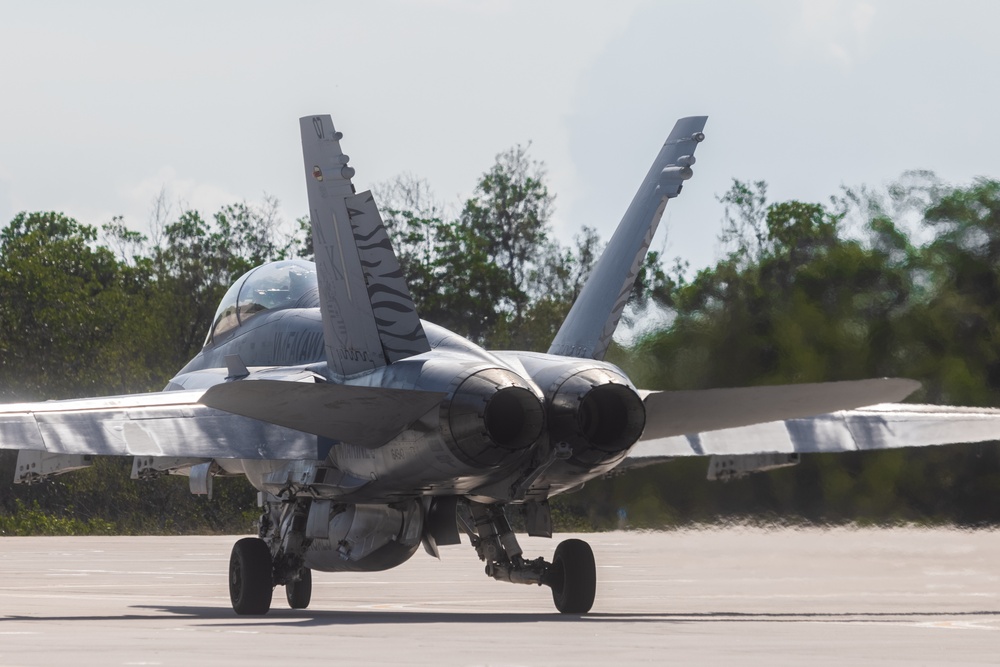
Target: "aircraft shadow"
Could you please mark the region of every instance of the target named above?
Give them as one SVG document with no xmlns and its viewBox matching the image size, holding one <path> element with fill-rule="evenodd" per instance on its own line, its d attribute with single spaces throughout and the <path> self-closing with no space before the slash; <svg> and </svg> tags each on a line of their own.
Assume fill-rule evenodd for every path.
<svg viewBox="0 0 1000 667">
<path fill-rule="evenodd" d="M 801 613 L 737 612 L 726 611 L 693 613 L 675 612 L 647 613 L 591 613 L 584 615 L 566 615 L 555 612 L 471 613 L 410 610 L 307 610 L 273 609 L 267 616 L 237 618 L 230 609 L 209 608 L 205 607 L 157 606 L 148 608 L 193 618 L 230 621 L 219 625 L 267 625 L 277 621 L 284 626 L 308 627 L 330 625 L 415 624 L 464 623 L 469 624 L 574 623 L 661 623 L 748 622 L 791 623 L 829 620 L 841 623 L 911 623 L 916 619 L 934 619 L 964 617 L 1000 617 L 1000 611 L 974 611 L 952 612 L 926 611 L 904 612 L 808 612 Z"/>
<path fill-rule="evenodd" d="M 392 610 L 306 610 L 274 609 L 265 616 L 236 617 L 229 607 L 177 606 L 156 605 L 152 606 L 134 606 L 133 609 L 164 613 L 193 620 L 209 621 L 213 627 L 241 627 L 274 625 L 298 627 L 415 624 L 450 624 L 593 623 L 788 623 L 813 623 L 825 621 L 840 623 L 911 623 L 915 620 L 973 617 L 1000 617 L 1000 611 L 987 610 L 974 611 L 850 612 L 735 612 L 723 611 L 707 612 L 613 613 L 592 613 L 585 615 L 566 615 L 555 612 L 531 613 L 480 613 Z M 37 616 L 4 615 L 0 621 L 85 621 L 158 620 L 157 615 L 138 614 L 90 616 L 85 615 Z"/>
</svg>

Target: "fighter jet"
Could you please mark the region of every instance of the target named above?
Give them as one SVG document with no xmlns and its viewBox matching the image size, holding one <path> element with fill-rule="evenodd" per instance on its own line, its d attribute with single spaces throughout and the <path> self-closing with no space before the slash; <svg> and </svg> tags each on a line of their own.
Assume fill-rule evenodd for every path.
<svg viewBox="0 0 1000 667">
<path fill-rule="evenodd" d="M 548 499 L 616 469 L 690 456 L 710 456 L 709 477 L 724 478 L 796 463 L 801 452 L 842 451 L 990 440 L 1000 436 L 1000 411 L 896 404 L 920 385 L 901 379 L 678 392 L 643 392 L 604 357 L 667 202 L 678 195 L 691 175 L 707 117 L 678 119 L 547 353 L 487 350 L 452 332 L 419 318 L 371 191 L 356 192 L 352 167 L 329 115 L 299 119 L 316 262 L 280 261 L 255 268 L 235 281 L 220 303 L 202 350 L 159 393 L 0 406 L 0 448 L 19 450 L 15 483 L 33 482 L 88 465 L 95 455 L 132 456 L 134 478 L 168 473 L 188 475 L 193 493 L 210 495 L 215 475 L 244 475 L 259 492 L 259 535 L 237 541 L 228 566 L 231 601 L 236 614 L 267 614 L 276 586 L 284 586 L 288 604 L 297 610 L 310 605 L 312 572 L 379 571 L 403 564 L 422 546 L 433 556 L 465 534 L 491 577 L 500 581 L 549 587 L 558 612 L 581 615 L 593 607 L 597 582 L 594 553 L 586 542 L 573 538 L 558 544 L 551 559 L 525 556 L 505 513 L 508 507 L 522 504 L 529 535 L 553 536 Z"/>
</svg>

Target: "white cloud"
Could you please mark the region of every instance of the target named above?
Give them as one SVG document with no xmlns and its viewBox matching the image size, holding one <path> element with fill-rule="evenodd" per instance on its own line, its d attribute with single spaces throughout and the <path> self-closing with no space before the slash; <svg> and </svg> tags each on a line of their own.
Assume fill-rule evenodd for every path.
<svg viewBox="0 0 1000 667">
<path fill-rule="evenodd" d="M 866 2 L 860 2 L 855 5 L 851 11 L 851 19 L 855 34 L 863 36 L 868 34 L 870 30 L 876 14 L 876 9 L 874 5 Z"/>
<path fill-rule="evenodd" d="M 847 68 L 857 64 L 866 57 L 869 39 L 877 11 L 873 3 L 857 0 L 800 0 L 798 18 L 790 24 L 792 38 L 801 50 L 814 53 Z"/>
<path fill-rule="evenodd" d="M 217 184 L 199 180 L 193 177 L 180 175 L 174 167 L 167 165 L 159 168 L 156 173 L 118 188 L 120 214 L 124 216 L 126 224 L 145 233 L 149 231 L 156 215 L 156 207 L 159 199 L 166 209 L 159 211 L 166 219 L 159 222 L 171 222 L 184 211 L 193 210 L 199 212 L 206 221 L 224 206 L 245 201 L 251 204 L 261 203 L 265 193 L 251 199 Z M 279 208 L 279 215 L 285 227 L 289 227 L 295 216 Z M 283 228 L 285 232 L 291 231 Z"/>
<path fill-rule="evenodd" d="M 240 201 L 241 196 L 211 183 L 201 182 L 193 178 L 180 176 L 173 166 L 163 166 L 153 175 L 119 189 L 119 194 L 128 208 L 133 209 L 137 207 L 149 207 L 164 190 L 171 200 L 178 202 L 186 208 L 193 209 L 209 214 L 216 211 L 222 206 Z"/>
<path fill-rule="evenodd" d="M 291 5 L 224 2 L 147 5 L 106 0 L 98 8 L 70 5 L 55 14 L 41 3 L 20 3 L 0 20 L 0 58 L 19 65 L 0 70 L 0 90 L 15 103 L 0 107 L 0 157 L 9 172 L 0 176 L 0 223 L 6 210 L 58 210 L 93 225 L 122 214 L 129 224 L 142 227 L 161 188 L 208 216 L 224 204 L 275 194 L 294 218 L 307 212 L 296 118 L 311 113 L 332 113 L 363 189 L 406 171 L 427 179 L 439 199 L 451 204 L 468 195 L 497 152 L 532 140 L 531 155 L 547 164 L 559 239 L 568 243 L 583 223 L 598 228 L 606 240 L 676 116 L 706 113 L 710 118 L 694 179 L 667 209 L 663 226 L 672 239 L 667 255 L 681 254 L 700 267 L 709 261 L 722 210 L 713 197 L 728 189 L 731 177 L 768 180 L 773 198 L 824 201 L 842 183 L 880 183 L 907 169 L 931 167 L 952 181 L 994 172 L 1000 137 L 994 117 L 1000 45 L 993 32 L 1000 19 L 1000 3 L 884 0 L 716 0 L 700 3 L 636 1 L 625 3 L 423 0 L 337 6 L 304 0 Z"/>
</svg>

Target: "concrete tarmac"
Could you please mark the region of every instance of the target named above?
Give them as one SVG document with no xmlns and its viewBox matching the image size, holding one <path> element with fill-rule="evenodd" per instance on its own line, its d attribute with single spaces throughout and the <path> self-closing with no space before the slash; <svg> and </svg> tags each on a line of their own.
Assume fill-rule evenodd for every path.
<svg viewBox="0 0 1000 667">
<path fill-rule="evenodd" d="M 311 608 L 294 612 L 286 607 L 283 588 L 277 588 L 271 613 L 265 617 L 236 617 L 230 609 L 227 585 L 228 558 L 234 537 L 66 538 L 0 538 L 0 665 L 282 665 L 301 664 L 484 665 L 676 664 L 691 665 L 927 665 L 931 664 L 992 665 L 1000 664 L 1000 532 L 908 529 L 822 530 L 724 528 L 660 533 L 622 532 L 577 536 L 592 542 L 598 561 L 598 596 L 592 614 L 573 618 L 555 613 L 549 589 L 506 584 L 488 579 L 469 545 L 445 547 L 440 562 L 419 551 L 406 565 L 384 573 L 315 574 Z M 551 555 L 556 540 L 522 539 L 526 556 Z"/>
</svg>

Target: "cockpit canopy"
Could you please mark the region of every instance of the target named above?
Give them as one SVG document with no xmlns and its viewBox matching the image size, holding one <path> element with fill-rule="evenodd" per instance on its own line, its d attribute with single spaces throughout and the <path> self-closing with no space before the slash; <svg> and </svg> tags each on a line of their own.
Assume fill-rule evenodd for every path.
<svg viewBox="0 0 1000 667">
<path fill-rule="evenodd" d="M 296 259 L 276 262 L 256 267 L 239 278 L 227 291 L 216 312 L 213 323 L 205 342 L 206 347 L 221 338 L 227 337 L 235 330 L 262 312 L 297 307 L 317 306 L 317 279 L 315 263 L 304 260 Z"/>
</svg>

